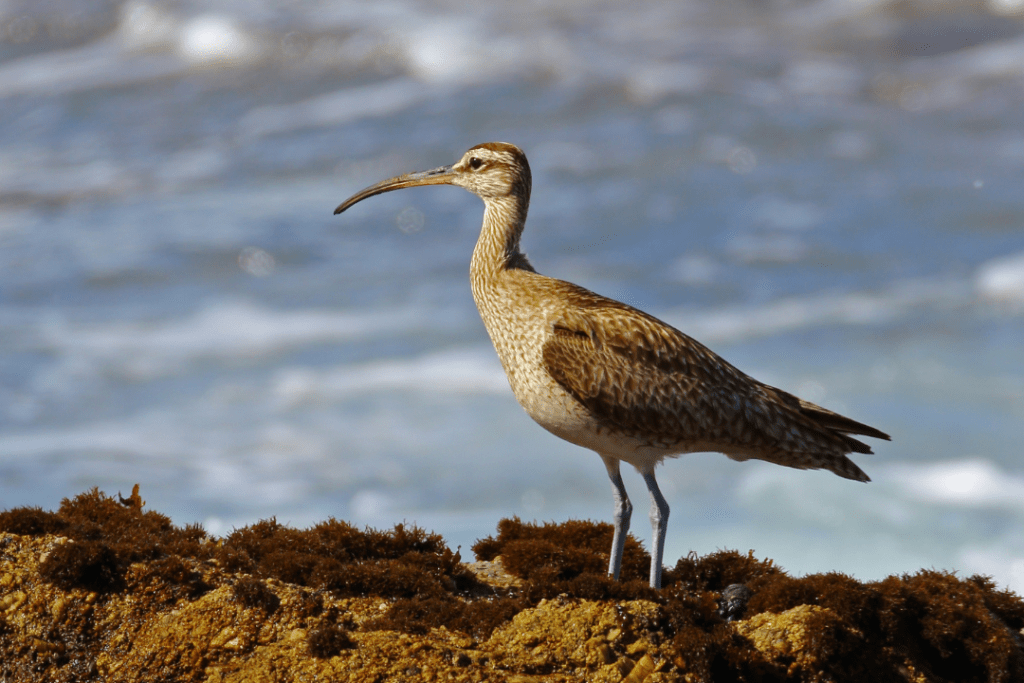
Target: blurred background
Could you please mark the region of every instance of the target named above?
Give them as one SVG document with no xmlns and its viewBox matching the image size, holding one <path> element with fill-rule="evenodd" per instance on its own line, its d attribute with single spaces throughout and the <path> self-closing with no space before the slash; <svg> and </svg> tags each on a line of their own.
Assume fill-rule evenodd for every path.
<svg viewBox="0 0 1024 683">
<path fill-rule="evenodd" d="M 218 534 L 265 517 L 304 527 L 331 516 L 380 528 L 407 521 L 442 534 L 464 554 L 505 517 L 611 520 L 611 489 L 599 457 L 544 433 L 516 404 L 473 305 L 466 271 L 483 212 L 481 201 L 457 187 L 423 188 L 375 198 L 336 218 L 331 210 L 354 191 L 388 176 L 453 162 L 475 143 L 500 139 L 521 145 L 533 165 L 535 193 L 523 245 L 538 269 L 649 311 L 692 335 L 758 378 L 887 431 L 894 440 L 855 460 L 874 480 L 865 486 L 833 476 L 699 453 L 665 463 L 658 475 L 672 508 L 665 562 L 721 548 L 750 549 L 795 573 L 841 570 L 867 580 L 929 567 L 989 575 L 1020 593 L 1024 583 L 1024 0 L 684 0 L 461 3 L 439 0 L 203 1 L 7 0 L 0 2 L 0 508 L 37 504 L 47 509 L 91 487 L 127 495 L 137 481 L 150 508 Z M 633 470 L 623 473 L 637 509 L 632 531 L 648 545 L 648 497 Z"/>
</svg>

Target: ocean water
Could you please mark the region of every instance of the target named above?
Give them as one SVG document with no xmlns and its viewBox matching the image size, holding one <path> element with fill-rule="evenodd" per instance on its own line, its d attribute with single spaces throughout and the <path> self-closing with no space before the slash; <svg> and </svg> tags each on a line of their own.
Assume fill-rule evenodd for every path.
<svg viewBox="0 0 1024 683">
<path fill-rule="evenodd" d="M 611 488 L 598 457 L 545 433 L 516 405 L 473 305 L 466 272 L 483 211 L 479 199 L 455 187 L 422 188 L 373 198 L 338 218 L 330 214 L 341 199 L 384 177 L 453 162 L 472 144 L 500 139 L 521 145 L 533 166 L 535 192 L 523 245 L 537 268 L 653 313 L 704 342 L 747 373 L 889 432 L 894 440 L 855 460 L 874 480 L 869 484 L 707 453 L 667 461 L 657 475 L 672 508 L 665 562 L 721 548 L 750 549 L 795 573 L 839 570 L 867 580 L 929 567 L 989 575 L 1018 592 L 1024 590 L 1024 3 L 1014 0 L 981 3 L 826 0 L 717 3 L 690 0 L 473 4 L 441 0 L 366 2 L 13 0 L 0 6 L 0 507 L 48 507 L 96 485 L 111 495 L 139 483 L 147 506 L 219 534 L 266 517 L 301 527 L 332 516 L 380 528 L 410 522 L 442 534 L 464 554 L 503 517 L 610 520 Z M 648 542 L 647 495 L 639 475 L 623 472 L 636 509 L 632 532 Z"/>
</svg>

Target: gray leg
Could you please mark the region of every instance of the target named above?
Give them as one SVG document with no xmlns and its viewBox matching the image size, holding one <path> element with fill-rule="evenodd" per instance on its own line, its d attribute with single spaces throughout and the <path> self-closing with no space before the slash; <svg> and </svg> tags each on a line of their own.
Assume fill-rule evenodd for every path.
<svg viewBox="0 0 1024 683">
<path fill-rule="evenodd" d="M 625 540 L 628 532 L 632 510 L 631 504 L 621 478 L 618 459 L 601 454 L 612 484 L 614 500 L 614 532 L 608 572 L 614 580 L 619 580 Z"/>
<path fill-rule="evenodd" d="M 652 501 L 650 517 L 653 533 L 653 546 L 651 550 L 652 562 L 650 572 L 650 586 L 655 589 L 660 589 L 663 557 L 669 511 L 669 506 L 659 488 L 652 468 L 649 472 L 641 472 L 650 493 Z"/>
</svg>

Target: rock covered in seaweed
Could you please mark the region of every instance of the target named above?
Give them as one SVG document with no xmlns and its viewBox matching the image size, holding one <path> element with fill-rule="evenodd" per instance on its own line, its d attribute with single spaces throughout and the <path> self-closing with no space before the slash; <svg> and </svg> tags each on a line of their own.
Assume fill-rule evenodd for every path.
<svg viewBox="0 0 1024 683">
<path fill-rule="evenodd" d="M 216 540 L 198 526 L 176 527 L 164 516 L 144 509 L 138 493 L 120 502 L 94 490 L 63 502 L 56 513 L 28 507 L 0 512 L 0 679 L 23 681 L 279 681 L 308 679 L 366 681 L 705 681 L 946 680 L 991 682 L 1024 680 L 1024 601 L 986 579 L 933 571 L 863 583 L 837 572 L 793 578 L 769 561 L 729 551 L 683 558 L 665 574 L 665 589 L 655 593 L 643 581 L 649 560 L 638 543 L 628 540 L 622 583 L 604 577 L 611 525 L 576 521 L 538 525 L 503 519 L 496 535 L 473 546 L 479 562 L 468 566 L 435 535 L 402 524 L 389 531 L 361 530 L 333 519 L 301 531 L 266 520 Z"/>
</svg>

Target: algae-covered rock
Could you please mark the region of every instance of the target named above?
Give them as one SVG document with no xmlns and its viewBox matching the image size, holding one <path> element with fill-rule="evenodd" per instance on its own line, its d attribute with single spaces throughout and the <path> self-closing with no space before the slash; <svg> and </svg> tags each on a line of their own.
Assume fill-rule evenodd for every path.
<svg viewBox="0 0 1024 683">
<path fill-rule="evenodd" d="M 767 660 L 778 662 L 791 662 L 786 674 L 798 675 L 802 678 L 812 678 L 816 672 L 823 672 L 830 668 L 831 661 L 836 659 L 835 646 L 823 647 L 825 641 L 842 644 L 850 655 L 855 649 L 857 657 L 865 655 L 863 634 L 852 628 L 831 609 L 813 605 L 801 605 L 777 614 L 767 612 L 755 615 L 744 621 L 737 622 L 734 627 L 736 632 L 748 639 Z"/>
<path fill-rule="evenodd" d="M 176 527 L 164 515 L 144 510 L 137 489 L 129 499 L 115 500 L 94 490 L 64 502 L 56 513 L 28 507 L 0 512 L 0 681 L 499 681 L 863 681 L 972 681 L 992 683 L 1024 680 L 1024 600 L 984 579 L 931 571 L 866 583 L 838 573 L 792 578 L 771 562 L 729 551 L 685 558 L 665 573 L 665 589 L 653 592 L 644 582 L 646 554 L 631 537 L 620 583 L 604 577 L 611 526 L 577 521 L 539 526 L 503 519 L 498 534 L 475 545 L 478 562 L 467 565 L 435 535 L 402 524 L 389 531 L 361 530 L 334 519 L 300 531 L 266 520 L 219 538 L 209 537 L 199 526 Z"/>
</svg>

